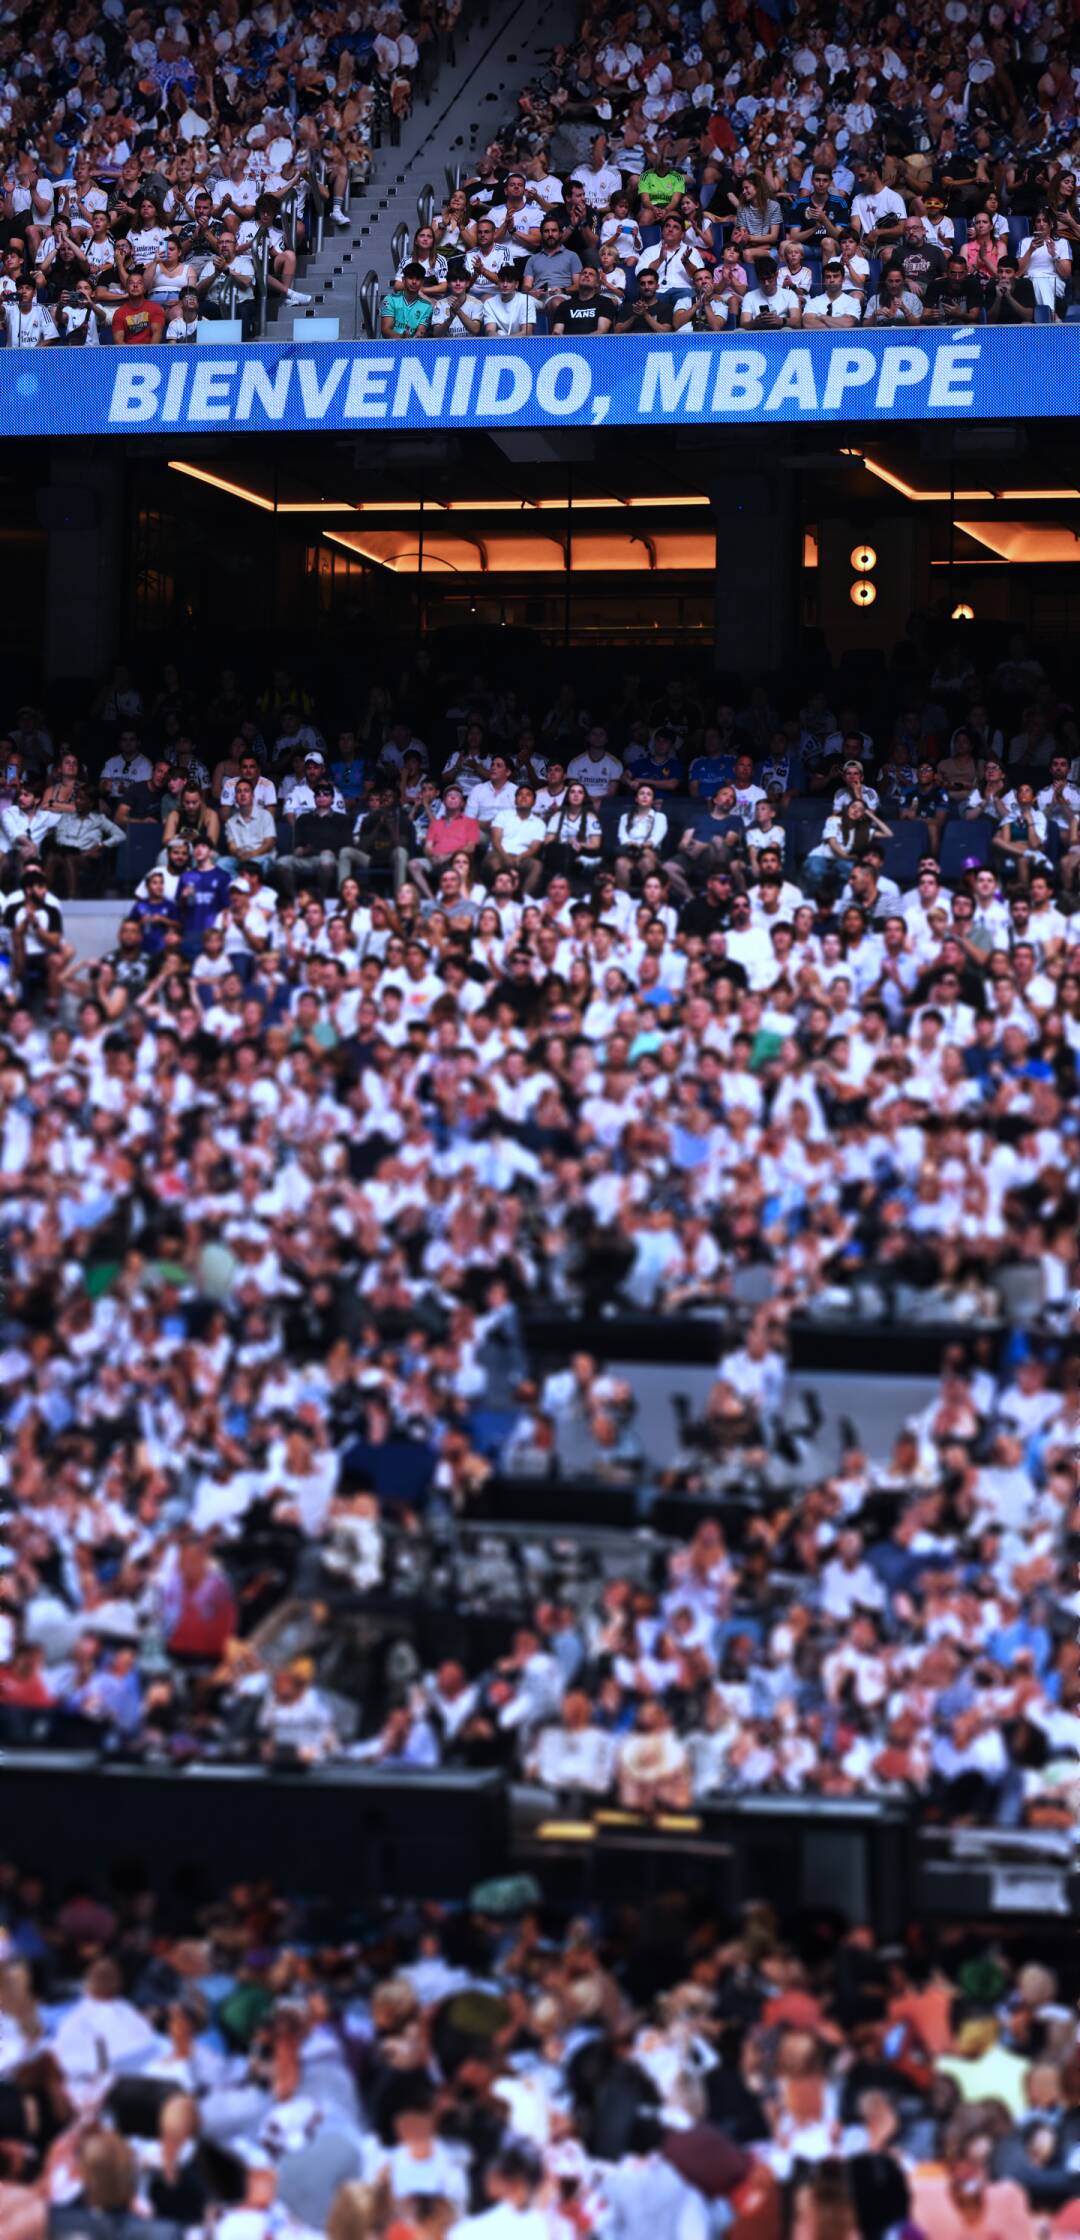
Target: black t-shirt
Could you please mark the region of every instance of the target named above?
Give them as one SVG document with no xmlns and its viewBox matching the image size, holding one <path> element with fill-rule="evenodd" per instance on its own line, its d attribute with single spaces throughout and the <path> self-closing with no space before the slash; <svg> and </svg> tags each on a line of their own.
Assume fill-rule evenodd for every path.
<svg viewBox="0 0 1080 2240">
<path fill-rule="evenodd" d="M 669 302 L 664 304 L 657 298 L 648 306 L 651 315 L 650 320 L 645 320 L 639 304 L 618 320 L 618 331 L 628 333 L 645 333 L 655 331 L 656 326 L 672 330 L 674 321 L 674 306 Z"/>
<path fill-rule="evenodd" d="M 585 335 L 597 333 L 600 318 L 612 319 L 615 308 L 610 298 L 597 292 L 591 299 L 568 298 L 559 309 L 557 324 L 563 327 L 568 334 Z"/>
<path fill-rule="evenodd" d="M 995 315 L 995 323 L 1010 324 L 1026 324 L 1015 305 L 1021 305 L 1033 311 L 1036 303 L 1035 293 L 1032 281 L 1026 275 L 1013 278 L 1008 294 L 1014 301 L 1000 301 L 996 287 L 988 290 L 986 299 L 988 312 L 995 304 L 999 306 Z"/>
<path fill-rule="evenodd" d="M 947 274 L 929 283 L 924 300 L 927 310 L 937 313 L 945 319 L 960 318 L 981 305 L 982 293 L 977 282 L 970 278 L 956 282 Z"/>
<path fill-rule="evenodd" d="M 299 852 L 318 851 L 326 849 L 339 850 L 349 845 L 352 839 L 353 821 L 348 813 L 331 810 L 324 814 L 314 811 L 308 811 L 301 814 L 296 821 L 294 845 Z"/>
<path fill-rule="evenodd" d="M 917 244 L 906 244 L 895 252 L 890 260 L 888 269 L 897 269 L 903 272 L 907 286 L 922 296 L 930 283 L 943 277 L 946 262 L 941 249 L 933 243 L 924 242 Z"/>
</svg>

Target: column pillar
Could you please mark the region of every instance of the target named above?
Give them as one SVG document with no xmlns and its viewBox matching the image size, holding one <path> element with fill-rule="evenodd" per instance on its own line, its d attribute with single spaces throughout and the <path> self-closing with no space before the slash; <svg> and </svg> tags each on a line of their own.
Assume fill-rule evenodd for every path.
<svg viewBox="0 0 1080 2240">
<path fill-rule="evenodd" d="M 122 598 L 121 574 L 124 476 L 122 459 L 66 457 L 62 453 L 53 460 L 49 481 L 39 493 L 39 516 L 48 533 L 45 670 L 48 683 L 65 678 L 102 679 L 115 659 Z"/>
<path fill-rule="evenodd" d="M 709 490 L 717 542 L 714 621 L 714 665 L 718 671 L 735 671 L 749 678 L 790 670 L 800 651 L 799 571 L 801 560 L 801 534 L 794 476 L 763 448 L 741 445 L 731 473 L 712 483 Z"/>
</svg>

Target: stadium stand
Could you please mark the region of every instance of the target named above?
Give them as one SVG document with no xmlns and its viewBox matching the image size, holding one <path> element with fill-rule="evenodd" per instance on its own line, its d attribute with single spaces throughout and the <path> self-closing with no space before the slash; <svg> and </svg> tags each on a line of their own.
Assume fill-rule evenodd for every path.
<svg viewBox="0 0 1080 2240">
<path fill-rule="evenodd" d="M 760 691 L 718 705 L 694 673 L 629 679 L 599 707 L 556 678 L 533 709 L 505 679 L 443 675 L 418 710 L 375 680 L 363 710 L 334 708 L 318 679 L 278 669 L 259 686 L 112 675 L 66 738 L 42 709 L 23 709 L 3 745 L 2 1200 L 7 1533 L 0 1705 L 14 1743 L 77 1735 L 114 1757 L 499 1768 L 550 1793 L 686 1806 L 722 1792 L 917 1799 L 936 1822 L 1067 1827 L 1075 1805 L 1076 1124 L 1080 1008 L 1077 735 L 1061 686 L 1018 640 L 984 678 L 944 661 L 890 720 L 816 693 L 789 714 Z M 791 1330 L 853 1320 L 936 1329 L 945 1342 L 940 1385 L 882 1447 L 876 1421 L 826 1425 L 787 1374 Z M 685 1401 L 662 1456 L 640 1436 L 633 1375 L 603 1364 L 605 1322 L 660 1315 L 715 1329 L 715 1380 Z M 421 1614 L 349 1684 L 334 1683 L 337 1616 L 411 1599 Z M 558 1572 L 531 1569 L 512 1525 L 545 1517 L 610 1536 Z M 336 1614 L 322 1668 L 283 1650 L 275 1612 L 313 1598 Z M 421 1616 L 447 1594 L 499 1622 L 450 1635 Z M 105 952 L 77 955 L 66 914 L 91 907 L 113 925 Z M 659 1535 L 644 1573 L 628 1571 L 627 1525 Z M 544 1316 L 569 1328 L 557 1352 L 529 1336 Z"/>
<path fill-rule="evenodd" d="M 1052 323 L 1075 315 L 1077 80 L 1063 11 L 972 11 L 931 24 L 883 7 L 847 27 L 775 8 L 587 13 L 576 28 L 554 7 L 523 28 L 516 9 L 459 23 L 460 5 L 321 11 L 317 17 L 270 3 L 250 18 L 113 12 L 59 34 L 11 35 L 1 225 L 6 338 L 14 346 L 160 341 L 189 344 L 224 317 L 251 339 L 283 306 L 305 308 L 315 296 L 345 334 L 367 326 L 389 336 L 589 334 L 744 327 Z M 380 142 L 402 166 L 357 230 L 348 197 L 366 190 Z M 409 135 L 415 99 L 428 102 L 441 63 L 448 97 L 438 117 Z M 377 315 L 366 300 L 365 243 L 384 287 Z M 298 285 L 312 256 L 312 288 Z M 336 228 L 348 245 L 329 255 Z"/>
</svg>

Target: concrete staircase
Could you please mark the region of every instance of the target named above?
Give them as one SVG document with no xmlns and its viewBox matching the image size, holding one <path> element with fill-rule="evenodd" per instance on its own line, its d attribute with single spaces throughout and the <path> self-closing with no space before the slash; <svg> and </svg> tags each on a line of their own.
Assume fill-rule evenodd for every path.
<svg viewBox="0 0 1080 2240">
<path fill-rule="evenodd" d="M 365 191 L 349 205 L 350 232 L 327 223 L 321 251 L 306 258 L 296 285 L 313 297 L 309 316 L 337 316 L 342 338 L 365 335 L 361 290 L 365 275 L 374 270 L 381 292 L 396 270 L 392 239 L 402 224 L 410 238 L 418 221 L 417 202 L 425 186 L 433 188 L 435 209 L 440 211 L 447 186 L 447 167 L 460 166 L 467 172 L 497 128 L 513 114 L 518 90 L 545 67 L 554 44 L 571 35 L 578 16 L 572 0 L 474 0 L 475 14 L 458 26 L 452 54 L 444 53 L 435 82 L 427 94 L 416 92 L 411 116 L 402 123 L 399 144 L 391 147 L 386 128 Z M 269 336 L 287 334 L 300 313 L 279 305 L 270 316 Z"/>
</svg>

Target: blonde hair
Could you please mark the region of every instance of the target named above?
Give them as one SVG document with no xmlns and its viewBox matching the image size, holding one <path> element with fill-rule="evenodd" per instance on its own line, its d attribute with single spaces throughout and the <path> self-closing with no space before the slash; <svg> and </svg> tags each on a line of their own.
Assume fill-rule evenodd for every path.
<svg viewBox="0 0 1080 2240">
<path fill-rule="evenodd" d="M 80 2165 L 87 2202 L 92 2209 L 118 2211 L 129 2207 L 135 2193 L 138 2173 L 134 2151 L 127 2140 L 114 2133 L 98 2132 L 88 2138 L 81 2151 Z"/>
<path fill-rule="evenodd" d="M 371 2184 L 357 2180 L 344 2182 L 338 2189 L 328 2211 L 326 2227 L 327 2240 L 374 2240 L 384 2229 L 390 2209 L 389 2194 L 384 2183 Z"/>
</svg>

